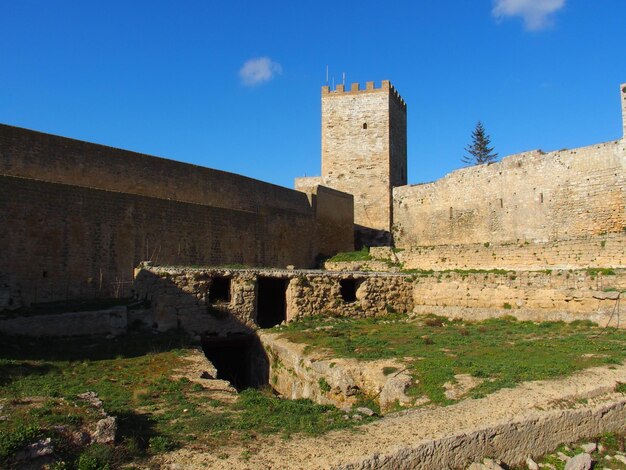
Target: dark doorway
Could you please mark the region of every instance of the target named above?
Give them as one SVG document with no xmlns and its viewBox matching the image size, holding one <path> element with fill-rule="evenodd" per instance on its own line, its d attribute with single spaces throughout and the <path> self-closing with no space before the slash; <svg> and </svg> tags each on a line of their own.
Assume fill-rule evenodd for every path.
<svg viewBox="0 0 626 470">
<path fill-rule="evenodd" d="M 286 318 L 286 292 L 288 280 L 284 279 L 264 277 L 259 277 L 257 281 L 257 324 L 262 328 L 270 328 L 283 322 Z"/>
<path fill-rule="evenodd" d="M 212 281 L 209 291 L 209 303 L 230 302 L 231 279 L 226 277 L 215 277 Z"/>
<path fill-rule="evenodd" d="M 259 388 L 268 383 L 269 365 L 266 354 L 258 338 L 253 334 L 242 333 L 225 336 L 203 336 L 201 340 L 204 353 L 208 360 L 212 362 L 217 370 L 217 378 L 228 381 L 239 391 L 249 388 Z"/>
<path fill-rule="evenodd" d="M 350 303 L 354 302 L 357 300 L 356 296 L 356 292 L 360 283 L 360 281 L 356 279 L 340 279 L 340 294 L 342 298 L 345 302 Z"/>
</svg>

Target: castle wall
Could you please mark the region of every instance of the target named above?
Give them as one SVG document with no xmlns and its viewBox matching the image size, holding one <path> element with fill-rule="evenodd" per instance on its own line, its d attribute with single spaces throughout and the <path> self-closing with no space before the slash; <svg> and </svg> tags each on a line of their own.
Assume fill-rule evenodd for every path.
<svg viewBox="0 0 626 470">
<path fill-rule="evenodd" d="M 317 231 L 317 252 L 322 257 L 328 257 L 340 252 L 354 251 L 354 199 L 352 195 L 323 186 L 319 184 L 321 178 L 297 178 L 295 182 L 295 189 L 306 193 L 314 212 Z"/>
<path fill-rule="evenodd" d="M 391 207 L 391 188 L 393 184 L 406 184 L 406 105 L 388 81 L 384 81 L 381 88 L 374 88 L 374 83 L 369 81 L 365 90 L 359 90 L 358 84 L 353 84 L 350 91 L 345 91 L 341 84 L 332 93 L 327 86 L 322 88 L 322 180 L 324 185 L 354 195 L 355 224 L 365 227 L 389 232 L 392 218 Z"/>
<path fill-rule="evenodd" d="M 315 254 L 315 227 L 312 214 L 266 207 L 259 213 L 210 206 L 0 175 L 0 212 L 2 219 L 0 231 L 0 310 L 17 308 L 22 305 L 68 299 L 123 296 L 129 294 L 133 267 L 143 260 L 152 260 L 159 263 L 197 265 L 241 264 L 275 266 L 310 266 Z"/>
<path fill-rule="evenodd" d="M 626 273 L 618 271 L 611 275 L 603 275 L 591 272 L 520 272 L 500 274 L 496 273 L 441 273 L 416 278 L 414 282 L 413 300 L 415 313 L 435 314 L 475 321 L 507 315 L 511 315 L 521 320 L 544 321 L 561 321 L 590 320 L 602 326 L 625 327 L 618 319 L 620 298 L 626 291 Z"/>
<path fill-rule="evenodd" d="M 525 242 L 503 243 L 482 243 L 459 245 L 447 245 L 417 246 L 395 253 L 396 260 L 406 269 L 444 270 L 451 269 L 501 269 L 524 270 L 561 269 L 604 268 L 626 268 L 626 232 L 603 235 L 534 243 Z"/>
<path fill-rule="evenodd" d="M 110 147 L 0 124 L 0 174 L 8 175 L 153 197 L 233 209 L 260 212 L 270 208 L 297 212 L 303 214 L 311 213 L 305 195 L 289 189 L 231 173 Z"/>
<path fill-rule="evenodd" d="M 525 152 L 504 158 L 501 162 L 460 169 L 432 183 L 394 188 L 394 240 L 398 247 L 496 242 L 548 241 L 622 232 L 626 226 L 626 141 L 621 140 L 579 148 L 545 153 L 539 151 Z"/>
</svg>

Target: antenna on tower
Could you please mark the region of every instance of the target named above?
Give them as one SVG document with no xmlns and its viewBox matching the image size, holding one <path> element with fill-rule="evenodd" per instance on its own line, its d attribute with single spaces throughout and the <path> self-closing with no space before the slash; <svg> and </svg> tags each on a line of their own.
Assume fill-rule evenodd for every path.
<svg viewBox="0 0 626 470">
<path fill-rule="evenodd" d="M 344 71 L 342 74 L 342 83 L 345 87 L 345 83 L 346 75 Z"/>
<path fill-rule="evenodd" d="M 329 74 L 328 65 L 326 65 L 326 83 L 327 87 L 329 83 Z"/>
</svg>

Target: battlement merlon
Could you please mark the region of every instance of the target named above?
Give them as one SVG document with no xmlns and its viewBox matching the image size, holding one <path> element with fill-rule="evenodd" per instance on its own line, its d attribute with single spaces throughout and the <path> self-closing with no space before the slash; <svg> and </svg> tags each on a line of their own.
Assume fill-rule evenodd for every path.
<svg viewBox="0 0 626 470">
<path fill-rule="evenodd" d="M 392 95 L 405 111 L 407 106 L 404 100 L 389 80 L 382 80 L 380 88 L 376 88 L 374 81 L 367 81 L 365 89 L 361 89 L 359 83 L 352 83 L 349 90 L 342 84 L 336 85 L 335 90 L 331 90 L 331 87 L 327 85 L 321 87 L 322 96 L 326 95 L 330 96 L 347 95 L 362 93 L 366 93 L 387 91 Z"/>
<path fill-rule="evenodd" d="M 623 134 L 622 138 L 625 142 L 626 140 L 626 83 L 624 83 L 620 85 L 621 107 L 622 111 L 623 129 Z"/>
</svg>

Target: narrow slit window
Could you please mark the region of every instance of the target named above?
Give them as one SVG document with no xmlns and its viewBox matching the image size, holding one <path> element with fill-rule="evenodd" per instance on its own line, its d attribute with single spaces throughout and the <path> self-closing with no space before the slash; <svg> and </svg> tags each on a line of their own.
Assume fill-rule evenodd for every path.
<svg viewBox="0 0 626 470">
<path fill-rule="evenodd" d="M 363 123 L 362 127 L 365 131 L 368 127 L 367 123 Z"/>
</svg>

